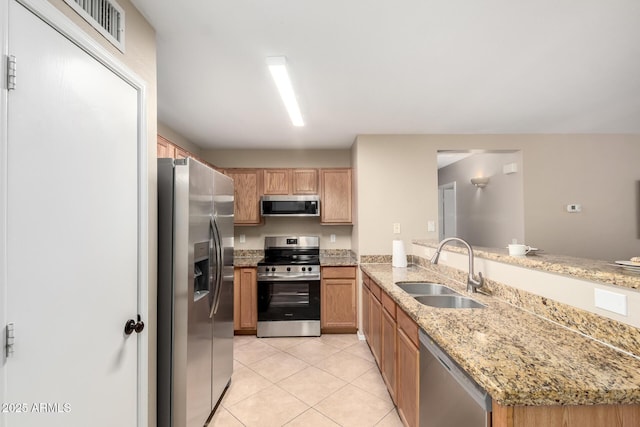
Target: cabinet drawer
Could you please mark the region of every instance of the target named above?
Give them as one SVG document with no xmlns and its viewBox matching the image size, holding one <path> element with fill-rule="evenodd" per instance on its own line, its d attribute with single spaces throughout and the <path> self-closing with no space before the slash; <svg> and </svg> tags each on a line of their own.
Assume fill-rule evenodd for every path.
<svg viewBox="0 0 640 427">
<path fill-rule="evenodd" d="M 387 294 L 383 291 L 381 295 L 381 300 L 382 304 L 385 309 L 393 319 L 396 319 L 396 304 L 394 300 Z"/>
<path fill-rule="evenodd" d="M 362 278 L 362 279 L 364 286 L 368 289 L 370 289 L 370 277 L 363 273 Z"/>
<path fill-rule="evenodd" d="M 382 292 L 381 293 L 381 289 L 375 282 L 371 281 L 370 282 L 370 288 L 372 295 L 374 295 L 378 301 L 380 301 Z"/>
<path fill-rule="evenodd" d="M 397 312 L 397 323 L 399 328 L 403 330 L 408 338 L 414 343 L 416 347 L 419 347 L 418 330 L 418 326 L 403 310 L 399 309 Z"/>
<path fill-rule="evenodd" d="M 322 267 L 322 278 L 325 279 L 343 278 L 347 279 L 356 277 L 356 267 Z"/>
</svg>

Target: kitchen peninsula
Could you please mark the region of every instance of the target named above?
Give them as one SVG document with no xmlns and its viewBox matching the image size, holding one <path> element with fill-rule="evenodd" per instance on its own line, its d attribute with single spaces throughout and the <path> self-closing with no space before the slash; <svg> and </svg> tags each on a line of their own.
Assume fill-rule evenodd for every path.
<svg viewBox="0 0 640 427">
<path fill-rule="evenodd" d="M 634 426 L 640 424 L 640 360 L 638 356 L 638 328 L 599 316 L 489 280 L 487 292 L 492 295 L 474 294 L 473 298 L 487 306 L 483 309 L 441 309 L 421 304 L 397 286 L 396 282 L 423 281 L 442 283 L 464 294 L 466 272 L 444 265 L 430 265 L 426 251 L 423 256 L 413 256 L 414 264 L 406 268 L 392 268 L 389 263 L 361 264 L 363 275 L 363 297 L 374 293 L 364 289 L 368 283 L 380 291 L 383 301 L 390 298 L 399 313 L 405 314 L 423 330 L 493 398 L 493 426 L 539 426 L 543 425 L 594 426 Z M 534 257 L 504 261 L 506 252 L 478 249 L 475 255 L 516 264 L 534 263 Z M 610 275 L 635 293 L 640 277 L 611 270 Z M 547 281 L 553 281 L 563 262 L 539 265 L 548 269 Z M 432 250 L 438 242 L 414 242 L 414 253 L 419 252 L 418 245 Z M 586 274 L 572 262 L 564 266 L 572 275 Z M 380 321 L 365 308 L 364 322 Z M 587 336 L 589 323 L 599 323 L 593 327 L 598 339 Z M 448 247 L 452 252 L 465 252 L 463 248 Z"/>
</svg>

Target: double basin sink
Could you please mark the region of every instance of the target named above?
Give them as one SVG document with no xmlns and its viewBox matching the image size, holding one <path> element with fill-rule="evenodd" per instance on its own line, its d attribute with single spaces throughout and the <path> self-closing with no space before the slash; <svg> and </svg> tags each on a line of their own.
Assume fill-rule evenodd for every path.
<svg viewBox="0 0 640 427">
<path fill-rule="evenodd" d="M 413 297 L 422 304 L 439 308 L 485 308 L 485 306 L 471 298 L 466 297 L 448 287 L 438 283 L 420 282 L 397 282 L 396 285 Z"/>
</svg>

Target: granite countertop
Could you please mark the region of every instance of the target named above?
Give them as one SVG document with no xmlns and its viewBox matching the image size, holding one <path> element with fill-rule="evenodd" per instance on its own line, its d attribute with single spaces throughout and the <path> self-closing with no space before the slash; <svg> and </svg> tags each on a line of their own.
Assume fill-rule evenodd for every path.
<svg viewBox="0 0 640 427">
<path fill-rule="evenodd" d="M 263 256 L 234 256 L 234 267 L 257 267 L 257 263 L 262 260 Z"/>
<path fill-rule="evenodd" d="M 358 263 L 355 257 L 350 255 L 348 256 L 339 256 L 321 255 L 320 262 L 321 266 L 357 266 Z"/>
<path fill-rule="evenodd" d="M 490 248 L 473 246 L 474 255 L 479 258 L 483 258 L 514 265 L 554 273 L 571 276 L 586 280 L 610 284 L 633 289 L 640 289 L 640 275 L 625 271 L 620 267 L 613 265 L 613 261 L 594 260 L 560 255 L 549 254 L 543 251 L 518 257 L 508 255 L 508 249 Z M 415 240 L 411 243 L 421 246 L 436 248 L 439 242 L 431 240 Z M 466 248 L 452 244 L 445 246 L 444 250 L 466 254 Z"/>
<path fill-rule="evenodd" d="M 422 305 L 393 283 L 401 281 L 433 281 L 445 284 L 465 294 L 465 284 L 450 279 L 441 273 L 440 266 L 392 268 L 390 264 L 360 264 L 361 269 L 379 285 L 417 322 L 420 327 L 490 394 L 495 401 L 505 406 L 534 405 L 640 404 L 640 359 L 508 304 L 497 298 L 475 293 L 472 297 L 487 306 L 483 309 L 444 309 Z"/>
</svg>

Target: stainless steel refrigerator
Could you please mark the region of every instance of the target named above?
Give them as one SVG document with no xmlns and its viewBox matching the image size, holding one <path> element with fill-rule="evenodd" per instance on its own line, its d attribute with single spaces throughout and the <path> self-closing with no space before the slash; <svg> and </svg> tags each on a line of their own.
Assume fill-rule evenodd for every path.
<svg viewBox="0 0 640 427">
<path fill-rule="evenodd" d="M 193 159 L 158 159 L 158 379 L 158 427 L 202 427 L 218 403 L 230 381 L 233 364 L 233 180 Z"/>
</svg>

